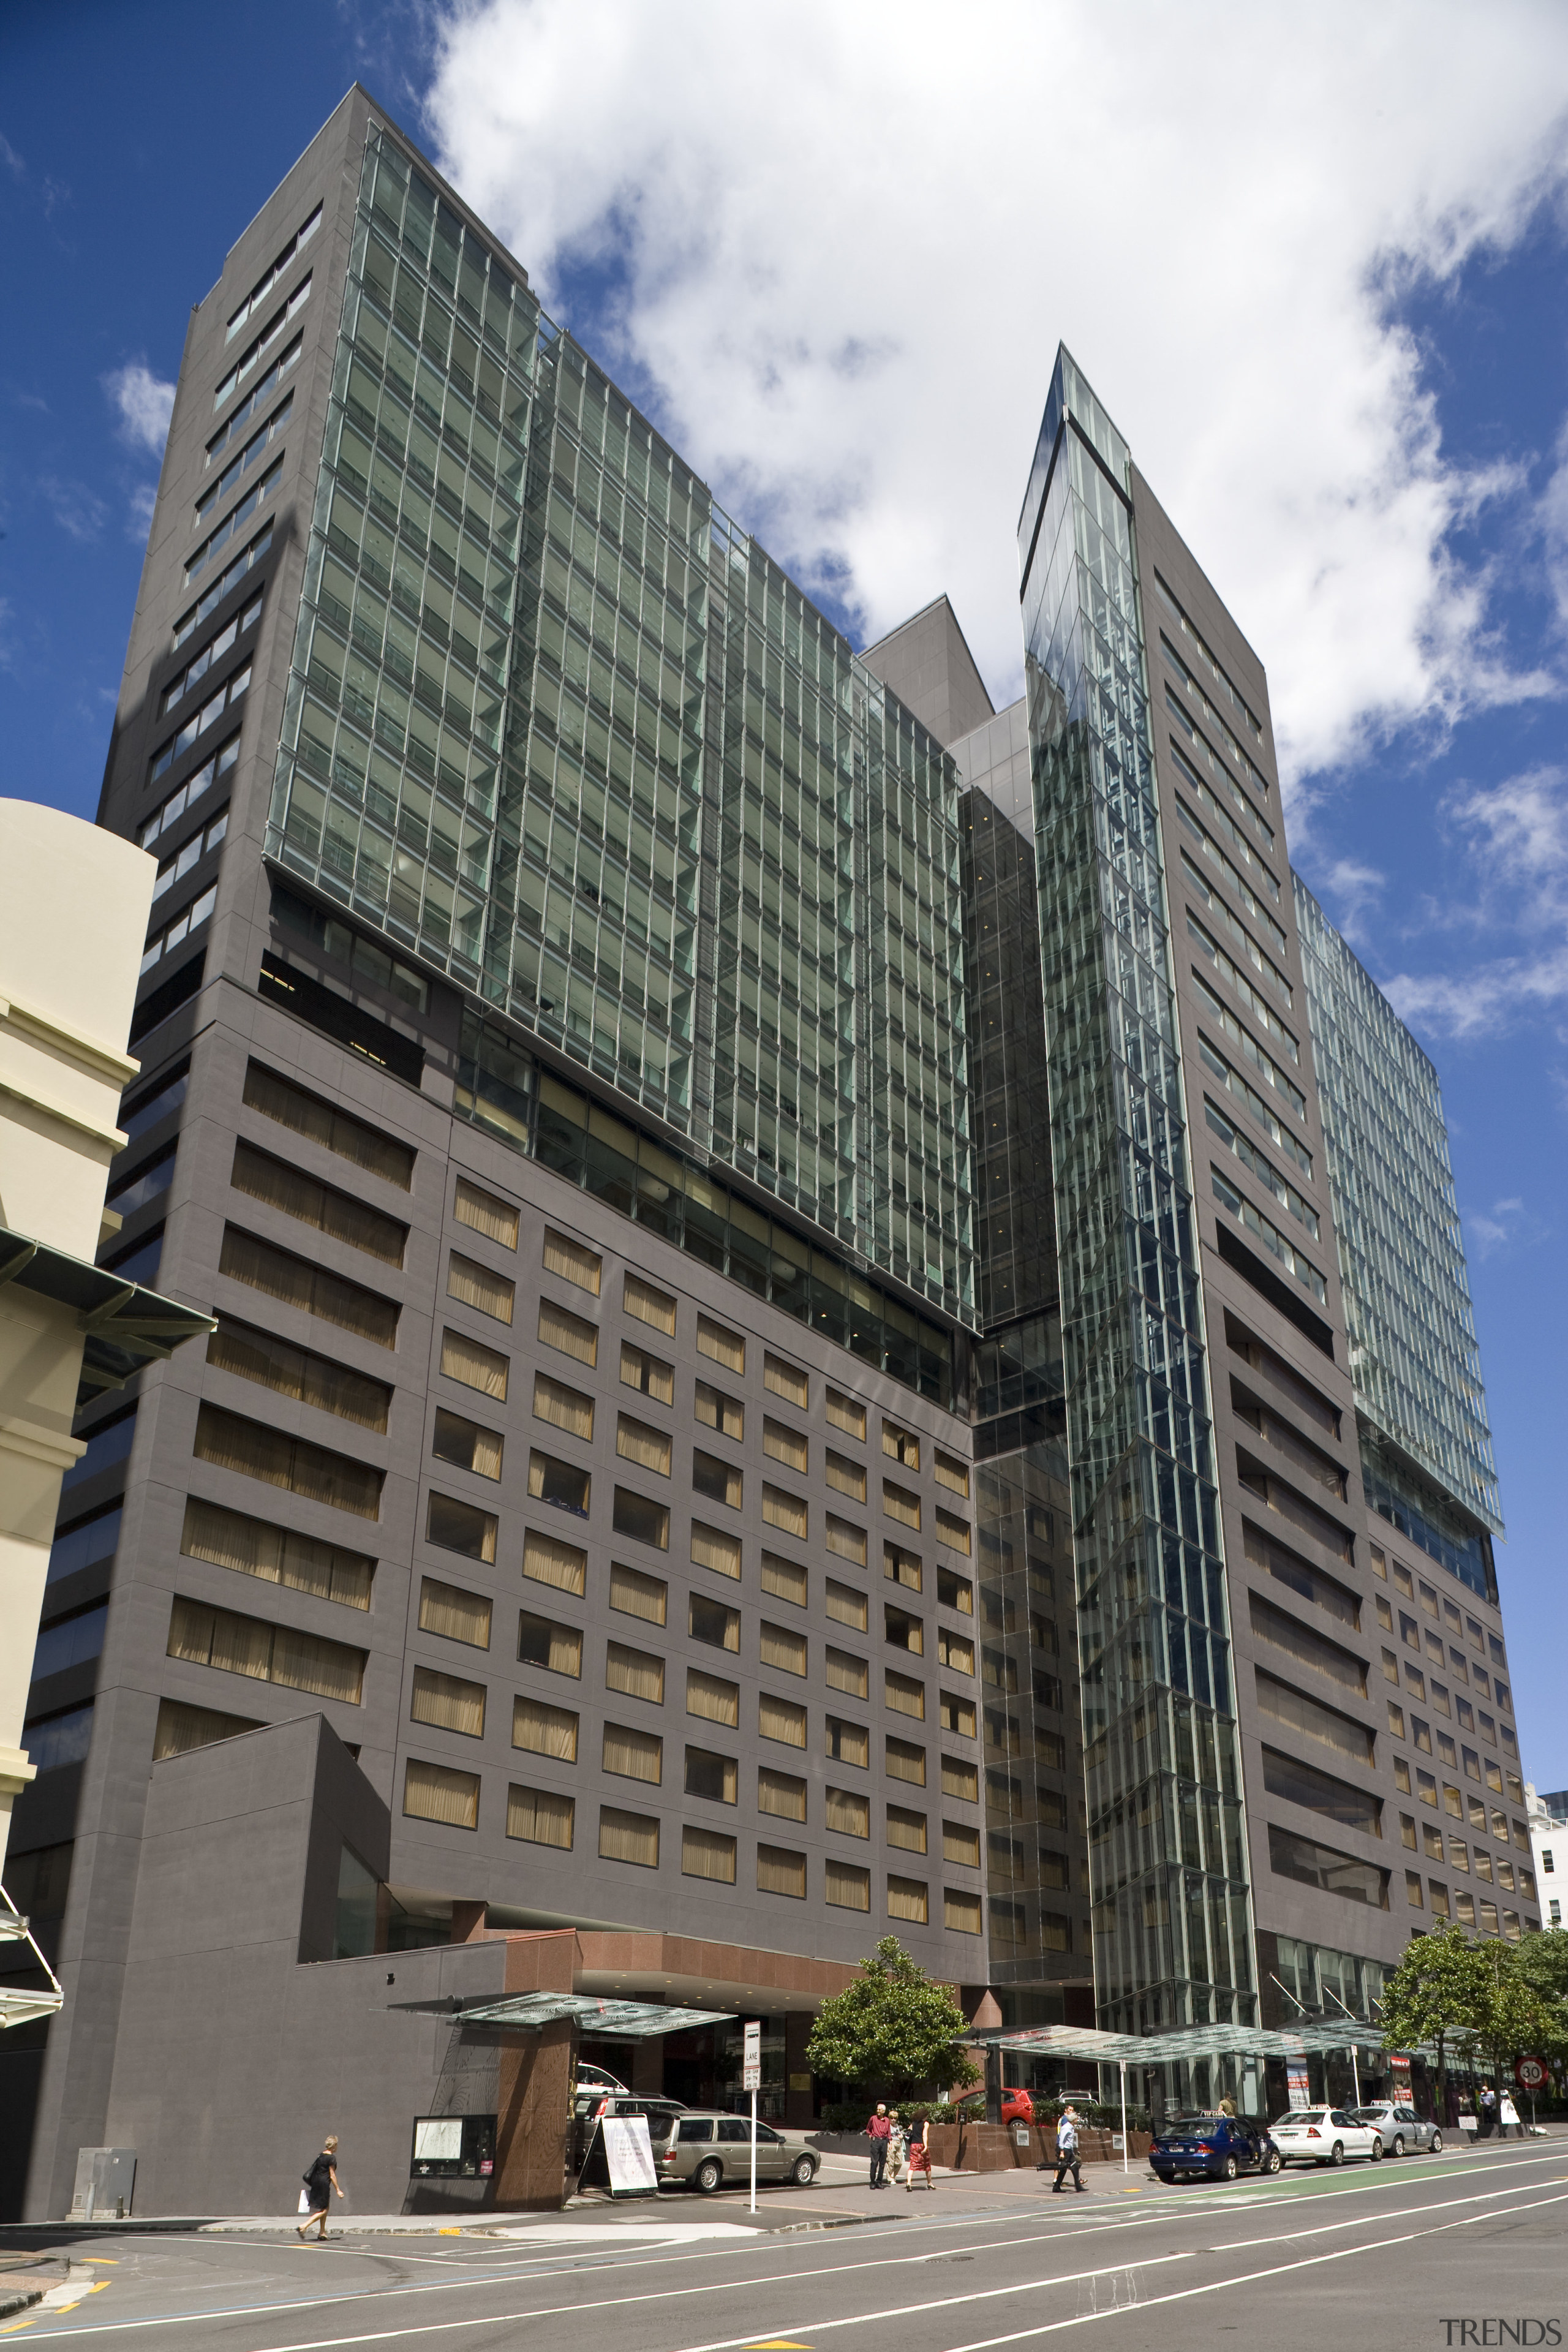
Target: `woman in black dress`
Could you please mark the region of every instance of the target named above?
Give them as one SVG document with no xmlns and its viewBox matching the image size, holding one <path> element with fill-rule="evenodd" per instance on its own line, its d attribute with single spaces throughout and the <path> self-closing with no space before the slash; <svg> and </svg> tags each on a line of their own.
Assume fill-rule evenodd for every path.
<svg viewBox="0 0 1568 2352">
<path fill-rule="evenodd" d="M 331 2193 L 334 2189 L 341 2200 L 343 2195 L 336 2173 L 337 2136 L 329 2136 L 324 2142 L 323 2148 L 303 2178 L 309 2200 L 307 2218 L 303 2224 L 297 2225 L 297 2233 L 302 2241 L 307 2239 L 312 2223 L 319 2221 L 318 2242 L 324 2241 L 327 2235 L 327 2221 Z"/>
</svg>

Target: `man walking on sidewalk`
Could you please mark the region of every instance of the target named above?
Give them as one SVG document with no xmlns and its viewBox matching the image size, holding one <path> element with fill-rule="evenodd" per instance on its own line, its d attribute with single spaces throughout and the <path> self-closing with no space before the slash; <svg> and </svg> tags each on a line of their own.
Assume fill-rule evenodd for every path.
<svg viewBox="0 0 1568 2352">
<path fill-rule="evenodd" d="M 891 2126 L 885 2105 L 879 2105 L 866 2127 L 866 2135 L 871 2141 L 869 2187 L 874 2189 L 887 2187 L 886 2173 L 891 2131 Z"/>
<path fill-rule="evenodd" d="M 1073 2176 L 1075 2192 L 1084 2193 L 1078 2151 L 1079 2129 L 1075 2109 L 1069 2104 L 1064 2110 L 1057 2126 L 1057 2170 L 1052 2194 L 1063 2193 L 1063 2180 L 1069 2168 Z"/>
</svg>

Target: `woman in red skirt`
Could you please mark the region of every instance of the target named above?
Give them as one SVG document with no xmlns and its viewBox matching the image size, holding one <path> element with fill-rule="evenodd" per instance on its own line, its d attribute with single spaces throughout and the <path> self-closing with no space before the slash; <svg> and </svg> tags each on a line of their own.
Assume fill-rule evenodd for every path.
<svg viewBox="0 0 1568 2352">
<path fill-rule="evenodd" d="M 908 2147 L 908 2168 L 906 2189 L 911 2192 L 916 2176 L 922 2176 L 926 2189 L 931 2191 L 934 2186 L 930 2150 L 931 2124 L 928 2116 L 922 2124 L 917 2136 L 911 2129 Z"/>
</svg>

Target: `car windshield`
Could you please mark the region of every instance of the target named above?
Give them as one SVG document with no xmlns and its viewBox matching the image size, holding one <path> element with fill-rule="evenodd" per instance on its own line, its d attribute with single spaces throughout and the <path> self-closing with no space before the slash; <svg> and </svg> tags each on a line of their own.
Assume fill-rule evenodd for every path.
<svg viewBox="0 0 1568 2352">
<path fill-rule="evenodd" d="M 1327 2111 L 1319 2109 L 1303 2109 L 1291 2111 L 1279 2121 L 1286 2128 L 1298 2125 L 1306 2126 L 1320 2124 L 1325 2120 Z"/>
</svg>

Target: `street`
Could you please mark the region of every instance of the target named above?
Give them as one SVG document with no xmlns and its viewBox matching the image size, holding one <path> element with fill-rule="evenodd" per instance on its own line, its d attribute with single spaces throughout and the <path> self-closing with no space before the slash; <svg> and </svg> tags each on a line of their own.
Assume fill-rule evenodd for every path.
<svg viewBox="0 0 1568 2352">
<path fill-rule="evenodd" d="M 1258 2181 L 1167 2188 L 1110 2166 L 1089 2167 L 1089 2193 L 1054 2199 L 1043 2175 L 942 2176 L 933 2194 L 869 2193 L 858 2168 L 836 2164 L 810 2191 L 769 2195 L 754 2224 L 741 2195 L 492 2221 L 483 2234 L 440 2235 L 437 2221 L 382 2237 L 347 2226 L 324 2247 L 301 2245 L 275 2226 L 157 2233 L 47 2234 L 57 2283 L 46 2303 L 0 2323 L 0 2338 L 25 2343 L 156 2344 L 198 2352 L 349 2352 L 349 2347 L 405 2344 L 471 2352 L 522 2344 L 548 2352 L 822 2352 L 848 2340 L 861 2352 L 990 2352 L 1102 2324 L 1125 2346 L 1196 2347 L 1218 2333 L 1244 2334 L 1271 2347 L 1558 2344 L 1568 2324 L 1568 2140 L 1555 2138 Z"/>
</svg>

